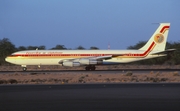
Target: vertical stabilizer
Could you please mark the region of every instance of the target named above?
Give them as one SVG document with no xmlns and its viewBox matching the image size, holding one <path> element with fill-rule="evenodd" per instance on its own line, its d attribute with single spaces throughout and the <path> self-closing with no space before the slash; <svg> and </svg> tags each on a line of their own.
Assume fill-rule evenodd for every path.
<svg viewBox="0 0 180 111">
<path fill-rule="evenodd" d="M 167 39 L 170 26 L 170 23 L 160 23 L 159 27 L 157 29 L 153 35 L 151 37 L 147 43 L 141 48 L 138 50 L 145 50 L 149 49 L 157 51 L 164 51 L 165 49 Z"/>
</svg>

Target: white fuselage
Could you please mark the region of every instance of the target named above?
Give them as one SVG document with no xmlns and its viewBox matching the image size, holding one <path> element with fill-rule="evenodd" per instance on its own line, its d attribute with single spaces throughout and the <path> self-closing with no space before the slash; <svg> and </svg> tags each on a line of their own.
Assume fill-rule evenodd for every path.
<svg viewBox="0 0 180 111">
<path fill-rule="evenodd" d="M 102 64 L 110 64 L 127 63 L 147 59 L 164 56 L 166 55 L 151 55 L 152 52 L 150 51 L 146 53 L 146 51 L 134 50 L 30 50 L 28 51 L 21 51 L 13 53 L 12 55 L 7 57 L 6 60 L 7 61 L 14 64 L 21 65 L 60 65 L 59 62 L 63 60 L 68 60 L 82 58 L 87 58 L 103 56 L 112 55 L 116 55 L 118 56 L 105 60 L 104 59 Z"/>
</svg>

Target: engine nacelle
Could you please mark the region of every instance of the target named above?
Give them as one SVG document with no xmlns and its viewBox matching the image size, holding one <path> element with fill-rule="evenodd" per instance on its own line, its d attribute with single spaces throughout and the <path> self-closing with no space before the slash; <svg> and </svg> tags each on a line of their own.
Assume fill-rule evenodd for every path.
<svg viewBox="0 0 180 111">
<path fill-rule="evenodd" d="M 79 63 L 83 65 L 91 65 L 102 64 L 102 61 L 98 61 L 95 59 L 79 59 Z"/>
<path fill-rule="evenodd" d="M 63 66 L 67 66 L 72 67 L 78 66 L 82 65 L 78 62 L 66 61 L 62 63 Z"/>
<path fill-rule="evenodd" d="M 77 59 L 73 61 L 63 61 L 65 62 L 61 61 L 58 63 L 63 65 L 62 66 L 74 67 L 78 66 L 89 65 L 93 65 L 102 64 L 102 61 L 99 60 L 98 62 L 96 59 L 85 59 L 81 58 L 83 59 Z"/>
</svg>

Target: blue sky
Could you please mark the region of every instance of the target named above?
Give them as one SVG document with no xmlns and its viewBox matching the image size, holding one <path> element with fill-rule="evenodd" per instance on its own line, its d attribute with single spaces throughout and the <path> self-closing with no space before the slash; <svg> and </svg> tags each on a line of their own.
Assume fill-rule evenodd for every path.
<svg viewBox="0 0 180 111">
<path fill-rule="evenodd" d="M 175 42 L 175 41 L 179 42 L 180 38 L 180 0 L 0 0 L 0 38 L 9 38 L 11 42 L 17 46 L 36 46 L 45 45 L 47 49 L 54 47 L 58 44 L 65 45 L 65 47 L 74 49 L 80 45 L 88 49 L 90 46 L 95 46 L 101 49 L 107 49 L 109 43 L 112 49 L 126 49 L 129 45 L 134 45 L 140 41 L 147 41 L 154 32 L 158 26 L 157 24 L 153 24 L 151 23 L 170 22 L 171 24 L 168 41 Z"/>
</svg>

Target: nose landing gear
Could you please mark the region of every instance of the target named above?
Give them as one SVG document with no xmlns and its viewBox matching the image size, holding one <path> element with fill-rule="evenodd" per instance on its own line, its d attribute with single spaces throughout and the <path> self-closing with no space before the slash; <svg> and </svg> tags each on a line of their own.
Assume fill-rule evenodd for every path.
<svg viewBox="0 0 180 111">
<path fill-rule="evenodd" d="M 27 70 L 27 67 L 22 67 L 22 70 L 25 71 Z"/>
<path fill-rule="evenodd" d="M 27 69 L 26 65 L 21 65 L 23 71 L 26 71 Z"/>
</svg>

